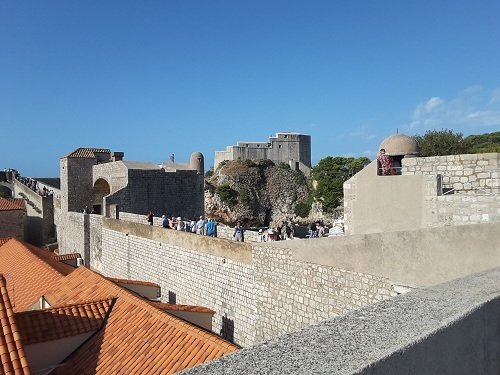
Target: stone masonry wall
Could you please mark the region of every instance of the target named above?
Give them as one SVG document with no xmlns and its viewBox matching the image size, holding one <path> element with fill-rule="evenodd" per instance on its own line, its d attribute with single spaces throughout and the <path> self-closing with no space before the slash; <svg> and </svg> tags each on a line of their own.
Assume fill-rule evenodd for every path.
<svg viewBox="0 0 500 375">
<path fill-rule="evenodd" d="M 402 161 L 402 175 L 415 174 L 425 174 L 442 175 L 442 180 L 443 188 L 448 189 L 453 189 L 457 192 L 463 193 L 476 194 L 478 191 L 486 193 L 500 193 L 500 154 L 496 153 L 488 153 L 484 154 L 471 154 L 440 156 L 417 158 L 404 158 Z"/>
<path fill-rule="evenodd" d="M 249 346 L 254 343 L 255 329 L 254 331 L 255 304 L 253 300 L 253 271 L 251 265 L 189 249 L 106 229 L 102 229 L 103 250 L 101 258 L 101 272 L 107 276 L 122 278 L 145 280 L 158 283 L 162 290 L 162 301 L 183 304 L 193 304 L 209 307 L 216 310 L 213 320 L 213 331 L 244 346 Z M 170 235 L 188 235 L 190 234 L 170 231 Z"/>
<path fill-rule="evenodd" d="M 342 315 L 349 311 L 381 301 L 397 294 L 389 280 L 385 278 L 318 264 L 298 261 L 292 259 L 292 253 L 291 249 L 254 246 L 253 252 L 255 279 L 255 294 L 258 317 L 256 321 L 256 343 L 261 342 L 327 319 L 331 317 Z"/>
<path fill-rule="evenodd" d="M 487 195 L 457 194 L 455 195 L 450 195 L 436 196 L 428 199 L 427 204 L 429 209 L 430 215 L 428 215 L 427 227 L 435 227 L 445 225 L 456 225 L 477 224 L 485 222 L 500 222 L 500 195 Z"/>
<path fill-rule="evenodd" d="M 0 238 L 14 237 L 19 240 L 24 241 L 24 225 L 26 218 L 26 211 L 22 210 L 10 210 L 6 211 L 0 211 Z"/>
<path fill-rule="evenodd" d="M 402 174 L 422 174 L 430 177 L 440 175 L 442 180 L 443 196 L 441 189 L 438 184 L 427 184 L 425 193 L 426 208 L 424 223 L 426 227 L 436 227 L 446 225 L 453 225 L 476 224 L 483 222 L 500 222 L 500 154 L 494 153 L 472 154 L 441 156 L 421 158 L 403 158 L 403 164 Z M 448 189 L 454 189 L 448 193 Z"/>
<path fill-rule="evenodd" d="M 237 243 L 233 241 L 209 238 L 176 231 L 166 231 L 160 227 L 129 223 L 124 230 L 102 228 L 102 251 L 100 256 L 90 255 L 91 267 L 108 276 L 144 280 L 158 283 L 162 289 L 162 300 L 184 304 L 202 305 L 214 309 L 213 331 L 241 345 L 248 346 L 346 312 L 352 309 L 379 301 L 396 294 L 388 279 L 342 270 L 337 268 L 293 260 L 290 250 Z M 215 255 L 206 250 L 206 246 L 225 248 L 227 253 L 239 256 L 250 250 L 248 261 L 241 261 L 231 256 Z M 134 230 L 147 232 L 151 238 L 134 234 Z"/>
</svg>

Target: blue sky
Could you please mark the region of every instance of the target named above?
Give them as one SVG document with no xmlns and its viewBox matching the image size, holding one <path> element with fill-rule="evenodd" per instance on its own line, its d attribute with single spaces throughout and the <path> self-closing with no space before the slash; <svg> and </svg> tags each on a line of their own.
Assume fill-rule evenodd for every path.
<svg viewBox="0 0 500 375">
<path fill-rule="evenodd" d="M 59 158 L 79 147 L 102 147 L 124 152 L 127 160 L 162 162 L 175 152 L 177 161 L 187 161 L 192 152 L 201 151 L 205 156 L 207 170 L 213 164 L 214 152 L 240 141 L 265 141 L 277 132 L 294 131 L 312 135 L 312 164 L 327 156 L 374 156 L 381 141 L 397 131 L 410 135 L 423 134 L 426 130 L 448 128 L 466 135 L 500 131 L 500 2 L 494 1 L 315 1 L 219 1 L 125 1 L 90 1 L 76 0 L 26 1 L 0 0 L 0 167 L 18 168 L 24 176 L 58 176 Z"/>
</svg>

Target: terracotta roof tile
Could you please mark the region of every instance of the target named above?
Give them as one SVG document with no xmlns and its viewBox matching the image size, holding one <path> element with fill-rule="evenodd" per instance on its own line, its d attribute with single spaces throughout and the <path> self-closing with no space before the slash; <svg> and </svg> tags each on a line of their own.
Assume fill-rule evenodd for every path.
<svg viewBox="0 0 500 375">
<path fill-rule="evenodd" d="M 92 336 L 79 350 L 69 357 L 66 363 L 54 370 L 53 374 L 114 374 L 118 373 L 157 374 L 170 374 L 199 364 L 207 360 L 213 359 L 237 350 L 237 346 L 230 343 L 216 335 L 188 323 L 160 310 L 137 296 L 85 267 L 81 267 L 76 269 L 48 291 L 45 295 L 51 303 L 59 305 L 80 303 L 91 300 L 99 300 L 116 297 L 116 302 L 110 314 L 105 327 Z"/>
<path fill-rule="evenodd" d="M 160 287 L 159 284 L 151 282 L 139 280 L 135 280 L 123 279 L 107 277 L 107 279 L 115 283 L 121 284 L 140 285 L 155 287 Z"/>
<path fill-rule="evenodd" d="M 96 153 L 106 153 L 111 154 L 111 152 L 109 149 L 95 148 L 79 148 L 77 149 L 66 156 L 68 158 L 94 158 L 96 157 Z"/>
<path fill-rule="evenodd" d="M 56 284 L 67 274 L 76 269 L 75 268 L 55 260 L 50 252 L 41 249 L 34 246 L 23 243 L 15 239 L 10 239 L 0 247 L 0 273 L 3 273 L 9 279 L 9 283 L 12 288 L 11 300 L 13 305 L 14 311 L 20 311 L 24 310 L 36 302 L 46 289 Z"/>
<path fill-rule="evenodd" d="M 0 322 L 1 326 L 0 333 L 0 374 L 22 374 L 29 375 L 30 373 L 26 355 L 22 344 L 20 338 L 19 332 L 16 323 L 7 287 L 6 280 L 3 275 L 0 275 Z"/>
<path fill-rule="evenodd" d="M 80 253 L 72 253 L 70 254 L 66 254 L 58 255 L 54 254 L 53 258 L 58 261 L 62 261 L 73 260 L 75 259 L 82 258 Z"/>
<path fill-rule="evenodd" d="M 201 306 L 186 305 L 174 304 L 165 303 L 153 301 L 149 301 L 149 303 L 158 308 L 165 311 L 171 310 L 172 311 L 184 311 L 193 312 L 206 313 L 210 313 L 214 314 L 216 312 L 215 311 L 209 308 Z"/>
<path fill-rule="evenodd" d="M 113 299 L 105 299 L 107 300 L 71 305 L 67 305 L 60 307 L 16 313 L 15 318 L 20 332 L 23 345 L 27 345 L 54 340 L 66 337 L 82 334 L 100 329 L 106 316 L 112 307 Z"/>
<path fill-rule="evenodd" d="M 20 198 L 1 198 L 0 196 L 0 211 L 24 210 L 26 210 L 26 207 L 24 199 Z"/>
<path fill-rule="evenodd" d="M 12 238 L 8 237 L 10 238 L 0 238 L 0 246 L 1 246 L 10 240 Z"/>
</svg>

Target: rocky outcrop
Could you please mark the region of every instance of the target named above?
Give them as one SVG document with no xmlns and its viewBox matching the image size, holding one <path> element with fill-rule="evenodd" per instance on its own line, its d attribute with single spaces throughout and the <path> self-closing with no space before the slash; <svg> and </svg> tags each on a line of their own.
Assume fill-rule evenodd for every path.
<svg viewBox="0 0 500 375">
<path fill-rule="evenodd" d="M 209 179 L 205 183 L 205 209 L 207 217 L 212 217 L 221 222 L 232 225 L 240 220 L 246 227 L 253 226 L 267 226 L 271 223 L 280 223 L 284 221 L 293 222 L 304 221 L 293 213 L 297 203 L 306 201 L 311 194 L 311 182 L 302 172 L 293 170 L 286 164 L 275 165 L 271 160 L 252 161 L 248 160 L 224 161 Z"/>
</svg>

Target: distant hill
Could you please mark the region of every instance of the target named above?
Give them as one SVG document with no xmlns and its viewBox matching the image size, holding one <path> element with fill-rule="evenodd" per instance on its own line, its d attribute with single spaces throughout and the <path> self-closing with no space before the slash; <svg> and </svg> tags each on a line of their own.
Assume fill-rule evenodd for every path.
<svg viewBox="0 0 500 375">
<path fill-rule="evenodd" d="M 465 138 L 464 140 L 467 145 L 468 151 L 470 153 L 479 153 L 500 152 L 500 132 L 493 132 L 480 135 L 471 135 Z"/>
</svg>

